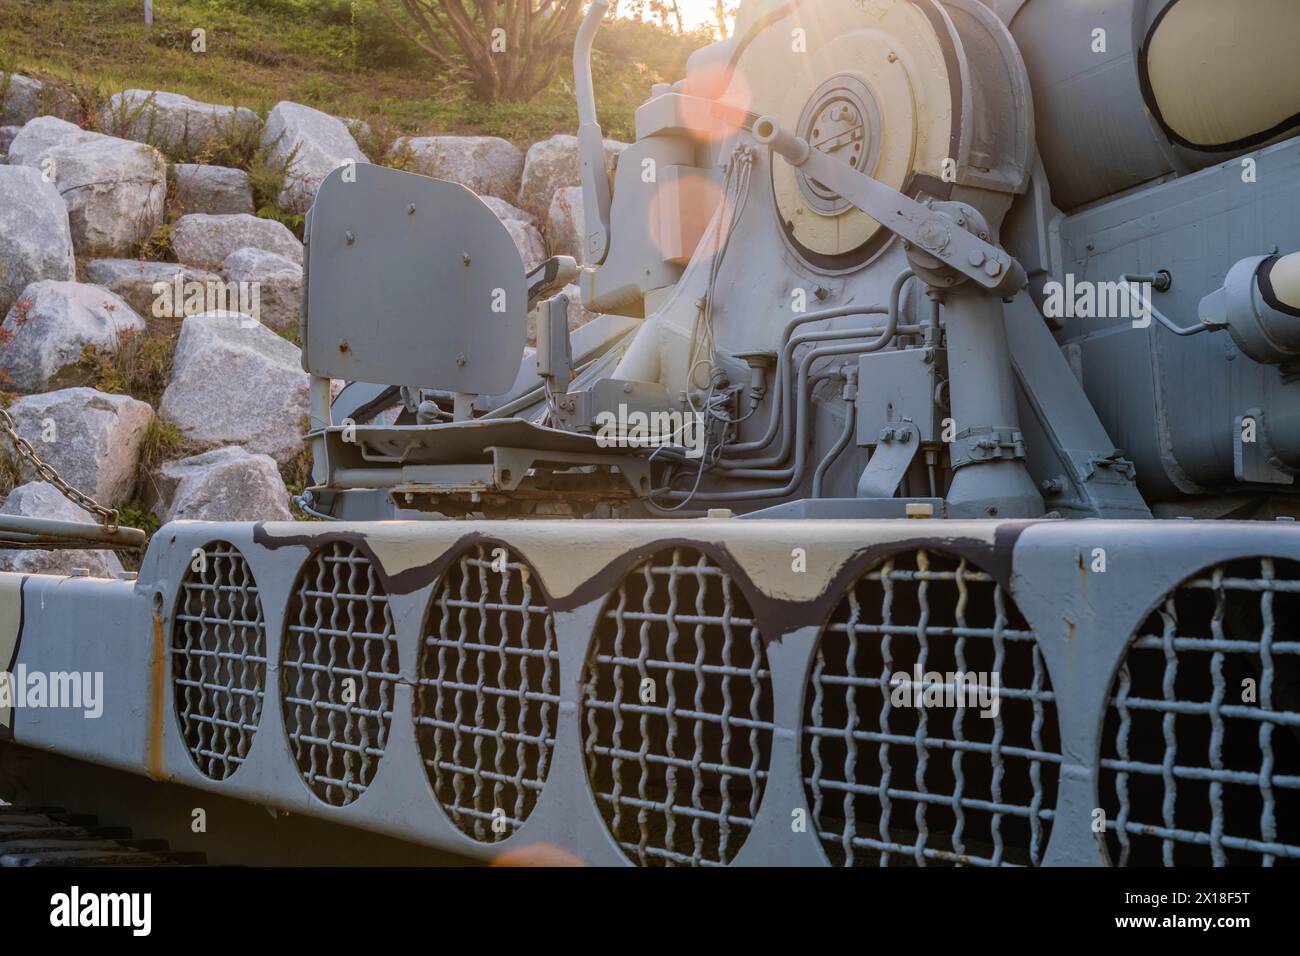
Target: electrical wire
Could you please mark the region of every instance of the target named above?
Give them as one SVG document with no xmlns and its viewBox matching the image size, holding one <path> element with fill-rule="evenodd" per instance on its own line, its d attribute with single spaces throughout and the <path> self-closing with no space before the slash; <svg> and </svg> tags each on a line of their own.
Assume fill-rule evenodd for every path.
<svg viewBox="0 0 1300 956">
<path fill-rule="evenodd" d="M 705 361 L 712 371 L 715 366 L 715 345 L 713 307 L 718 277 L 738 224 L 748 204 L 754 154 L 749 145 L 741 144 L 734 149 L 725 174 L 723 190 L 723 203 L 729 214 L 717 218 L 717 229 L 713 239 L 716 245 L 710 265 L 709 277 L 703 302 L 693 328 L 688 358 L 689 366 L 688 385 L 696 384 L 694 378 L 696 368 Z"/>
</svg>

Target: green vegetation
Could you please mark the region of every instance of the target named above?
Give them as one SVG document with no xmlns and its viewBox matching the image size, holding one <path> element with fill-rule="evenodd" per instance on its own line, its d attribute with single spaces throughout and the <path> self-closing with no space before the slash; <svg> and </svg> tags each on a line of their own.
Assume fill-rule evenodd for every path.
<svg viewBox="0 0 1300 956">
<path fill-rule="evenodd" d="M 119 335 L 115 354 L 104 354 L 91 345 L 85 346 L 78 362 L 62 372 L 52 384 L 61 387 L 89 386 L 103 392 L 128 395 L 157 407 L 170 378 L 175 346 L 179 335 L 180 321 L 150 318 L 146 320 L 149 327 L 144 333 L 125 329 Z"/>
<path fill-rule="evenodd" d="M 156 416 L 150 423 L 141 453 L 140 470 L 143 475 L 151 475 L 154 469 L 164 463 L 198 453 L 202 447 L 187 440 L 176 425 Z"/>
<path fill-rule="evenodd" d="M 0 496 L 6 497 L 16 487 L 22 483 L 21 466 L 17 458 L 13 455 L 7 452 L 0 456 Z"/>
<path fill-rule="evenodd" d="M 365 119 L 377 141 L 360 145 L 373 150 L 398 135 L 444 133 L 499 135 L 523 144 L 577 127 L 570 71 L 562 68 L 556 81 L 529 103 L 475 101 L 465 81 L 449 76 L 384 20 L 372 0 L 157 0 L 153 27 L 144 25 L 140 0 L 7 0 L 0 8 L 0 70 L 11 69 L 58 81 L 71 98 L 72 117 L 93 126 L 99 105 L 115 92 L 129 88 L 158 89 L 185 94 L 203 101 L 238 104 L 265 112 L 282 98 L 298 101 L 337 115 Z M 679 79 L 690 51 L 709 41 L 707 35 L 678 35 L 652 25 L 619 20 L 606 26 L 599 37 L 594 66 L 601 118 L 608 137 L 632 139 L 634 108 L 648 96 L 652 83 Z M 243 167 L 253 163 L 252 144 L 230 143 L 230 155 L 209 158 Z M 192 50 L 194 29 L 203 29 L 206 53 Z"/>
<path fill-rule="evenodd" d="M 151 537 L 159 528 L 161 524 L 157 516 L 151 511 L 138 509 L 130 507 L 119 508 L 119 521 L 122 526 L 136 528 L 145 532 Z M 119 557 L 123 562 L 125 568 L 127 564 L 127 557 L 125 553 L 119 553 Z"/>
</svg>

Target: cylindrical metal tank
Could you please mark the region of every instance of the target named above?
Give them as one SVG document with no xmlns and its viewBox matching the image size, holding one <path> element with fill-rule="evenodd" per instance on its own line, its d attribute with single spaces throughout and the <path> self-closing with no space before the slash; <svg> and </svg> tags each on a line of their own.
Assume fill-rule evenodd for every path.
<svg viewBox="0 0 1300 956">
<path fill-rule="evenodd" d="M 1067 211 L 1166 175 L 1187 173 L 1228 159 L 1300 131 L 1300 59 L 1295 45 L 1300 33 L 1300 2 L 1289 0 L 1028 0 L 1003 6 L 1011 10 L 1010 27 L 1024 57 L 1032 81 L 1039 148 L 1051 182 L 1054 203 Z"/>
</svg>

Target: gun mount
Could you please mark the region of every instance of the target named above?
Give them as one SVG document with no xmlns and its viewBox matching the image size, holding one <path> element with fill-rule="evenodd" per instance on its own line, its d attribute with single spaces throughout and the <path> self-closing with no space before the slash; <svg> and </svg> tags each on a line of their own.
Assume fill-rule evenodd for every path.
<svg viewBox="0 0 1300 956">
<path fill-rule="evenodd" d="M 1092 200 L 1109 156 L 1064 163 L 1062 140 L 1076 133 L 1052 119 L 1036 126 L 1035 89 L 1056 100 L 1060 64 L 1021 54 L 1024 41 L 1050 45 L 1037 5 L 928 0 L 863 4 L 833 1 L 821 4 L 758 2 L 743 5 L 735 38 L 696 53 L 682 82 L 659 89 L 637 112 L 637 141 L 620 159 L 611 200 L 604 174 L 588 57 L 607 4 L 593 3 L 574 46 L 587 238 L 579 279 L 584 307 L 603 317 L 570 335 L 555 304 L 537 304 L 575 265 L 554 260 L 527 280 L 502 228 L 459 187 L 392 170 L 362 169 L 323 184 L 310 217 L 304 339 L 314 386 L 314 482 L 300 503 L 322 517 L 691 516 L 716 506 L 755 516 L 889 516 L 930 509 L 939 517 L 1146 517 L 1158 512 L 1292 511 L 1293 468 L 1300 463 L 1300 400 L 1288 383 L 1300 339 L 1295 289 L 1300 236 L 1276 229 L 1263 248 L 1245 248 L 1230 262 L 1199 262 L 1172 246 L 1159 260 L 1095 253 L 1076 275 L 1069 259 L 1126 209 L 1170 209 L 1214 188 L 1230 166 L 1193 171 L 1220 153 L 1190 150 L 1164 129 L 1185 176 L 1067 216 L 1052 201 Z M 1235 403 L 1188 436 L 1168 370 L 1188 362 Z M 536 307 L 545 341 L 525 353 L 524 313 Z M 1150 25 L 1146 66 L 1180 12 Z M 1053 301 L 1054 289 L 1085 287 L 1094 304 Z M 1132 353 L 1112 377 L 1105 362 L 1121 340 Z M 1110 78 L 1118 102 L 1143 92 Z M 330 405 L 328 379 L 352 382 Z M 1138 143 L 1153 136 L 1151 125 L 1126 131 Z M 1241 441 L 1241 421 L 1253 423 L 1258 441 Z M 1128 11 L 1134 25 L 1147 15 L 1138 2 Z M 1280 367 L 1281 378 L 1246 371 Z M 1253 103 L 1262 118 L 1281 108 Z M 1099 256 L 1113 275 L 1095 277 Z"/>
</svg>

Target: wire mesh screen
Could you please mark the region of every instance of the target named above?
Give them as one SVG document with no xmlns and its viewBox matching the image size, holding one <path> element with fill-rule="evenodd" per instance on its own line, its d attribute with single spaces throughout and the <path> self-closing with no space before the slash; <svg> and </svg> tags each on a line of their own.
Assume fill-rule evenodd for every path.
<svg viewBox="0 0 1300 956">
<path fill-rule="evenodd" d="M 1300 563 L 1262 557 L 1219 565 L 1200 573 L 1168 594 L 1135 635 L 1112 685 L 1102 736 L 1100 789 L 1111 861 L 1120 865 L 1265 865 L 1300 862 L 1300 644 L 1296 632 L 1300 616 Z"/>
<path fill-rule="evenodd" d="M 753 826 L 767 778 L 773 729 L 771 677 L 761 636 L 747 602 L 733 578 L 705 554 L 679 546 L 659 553 L 629 572 L 602 610 L 583 674 L 582 727 L 589 782 L 611 834 L 631 860 L 642 865 L 723 865 L 733 860 Z"/>
<path fill-rule="evenodd" d="M 195 552 L 180 587 L 174 618 L 171 652 L 174 704 L 184 742 L 200 773 L 213 780 L 225 780 L 245 761 L 260 719 L 264 695 L 266 667 L 265 625 L 258 588 L 246 560 L 238 550 L 226 542 L 214 542 Z"/>
<path fill-rule="evenodd" d="M 315 552 L 300 572 L 287 612 L 281 674 L 284 719 L 290 746 L 303 777 L 314 794 L 327 803 L 342 807 L 357 798 L 373 780 L 387 743 L 392 714 L 395 683 L 399 678 L 394 626 L 385 589 L 372 562 L 353 545 L 336 540 Z"/>
<path fill-rule="evenodd" d="M 1054 812 L 1061 759 L 1055 699 L 1039 646 L 1011 600 L 989 575 L 956 556 L 922 550 L 896 555 L 860 578 L 843 598 L 820 637 L 804 697 L 802 767 L 806 796 L 825 852 L 835 865 L 1036 865 L 1042 861 Z"/>
<path fill-rule="evenodd" d="M 459 557 L 442 576 L 427 615 L 415 699 L 415 720 L 422 759 L 437 798 L 459 830 L 482 842 L 497 842 L 511 835 L 530 814 L 540 796 L 550 768 L 559 708 L 559 673 L 554 620 L 529 566 L 506 548 L 482 543 Z"/>
</svg>

